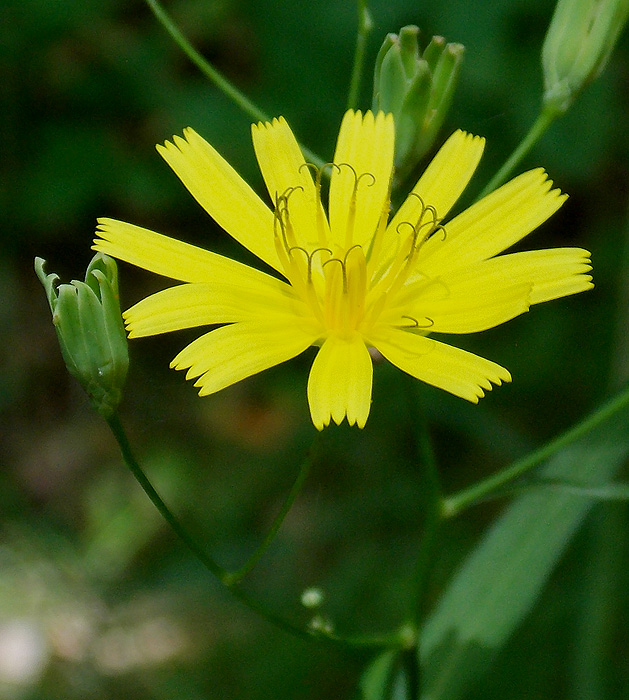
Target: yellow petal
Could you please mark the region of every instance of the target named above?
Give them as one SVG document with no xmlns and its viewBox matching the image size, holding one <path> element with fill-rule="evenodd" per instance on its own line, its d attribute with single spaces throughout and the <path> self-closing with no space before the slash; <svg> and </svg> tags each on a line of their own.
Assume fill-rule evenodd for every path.
<svg viewBox="0 0 629 700">
<path fill-rule="evenodd" d="M 418 274 L 416 281 L 406 286 L 400 293 L 385 318 L 393 325 L 412 325 L 415 321 L 419 327 L 430 332 L 461 333 L 478 332 L 505 322 L 528 310 L 530 305 L 584 291 L 593 287 L 590 274 L 591 266 L 588 251 L 576 248 L 565 248 L 523 252 L 495 257 L 431 281 Z M 406 319 L 401 323 L 402 316 Z"/>
<path fill-rule="evenodd" d="M 560 248 L 520 252 L 496 257 L 484 263 L 486 276 L 497 285 L 504 284 L 507 279 L 512 283 L 524 282 L 531 284 L 530 303 L 535 304 L 593 289 L 592 276 L 587 273 L 592 269 L 589 251 L 577 248 Z"/>
<path fill-rule="evenodd" d="M 491 257 L 503 251 L 523 238 L 547 219 L 562 205 L 566 198 L 558 189 L 551 190 L 552 183 L 542 168 L 523 173 L 470 207 L 445 225 L 445 237 L 436 234 L 425 243 L 417 258 L 417 267 L 432 278 L 448 271 L 453 271 Z"/>
<path fill-rule="evenodd" d="M 130 337 L 141 337 L 204 325 L 228 323 L 239 321 L 261 319 L 273 320 L 279 317 L 294 317 L 297 302 L 289 286 L 268 276 L 268 284 L 188 284 L 172 287 L 156 293 L 144 299 L 129 309 L 123 314 Z"/>
<path fill-rule="evenodd" d="M 356 424 L 363 429 L 370 411 L 373 367 L 370 355 L 360 336 L 356 333 L 352 338 L 346 339 L 332 335 L 323 344 L 316 356 L 311 369 L 308 382 L 308 399 L 313 423 L 318 430 L 322 430 L 332 420 L 339 426 L 346 416 L 350 426 Z"/>
<path fill-rule="evenodd" d="M 305 247 L 316 245 L 326 245 L 329 233 L 328 223 L 312 177 L 311 167 L 306 163 L 300 148 L 290 128 L 282 116 L 269 123 L 260 123 L 252 125 L 252 138 L 257 159 L 272 201 L 275 206 L 281 196 L 287 197 L 286 207 L 298 244 Z"/>
<path fill-rule="evenodd" d="M 492 383 L 497 385 L 511 381 L 511 376 L 506 369 L 495 363 L 458 348 L 403 330 L 383 331 L 368 339 L 392 364 L 416 378 L 474 403 L 484 396 L 484 392 L 492 389 Z"/>
<path fill-rule="evenodd" d="M 264 284 L 269 276 L 246 265 L 206 250 L 131 224 L 107 218 L 99 218 L 97 232 L 100 237 L 95 239 L 93 249 L 104 253 L 152 272 L 174 279 L 187 282 L 236 282 L 244 284 Z"/>
<path fill-rule="evenodd" d="M 158 145 L 157 149 L 193 196 L 221 227 L 257 256 L 277 270 L 282 270 L 273 243 L 273 213 L 229 164 L 219 155 L 217 151 L 191 128 L 185 128 L 184 133 L 185 138 L 175 136 L 172 143 L 166 140 L 164 146 Z"/>
<path fill-rule="evenodd" d="M 420 292 L 410 303 L 397 307 L 399 318 L 403 315 L 405 319 L 400 325 L 412 326 L 416 321 L 418 328 L 431 332 L 460 334 L 478 332 L 497 326 L 529 310 L 532 284 L 524 282 L 514 284 L 506 278 L 501 279 L 499 285 L 484 275 L 482 270 L 476 269 L 473 275 L 447 282 L 441 281 L 428 287 L 424 295 Z"/>
<path fill-rule="evenodd" d="M 334 159 L 336 166 L 332 170 L 329 198 L 330 228 L 333 241 L 346 250 L 357 244 L 365 246 L 374 234 L 384 209 L 388 206 L 394 154 L 394 127 L 392 115 L 379 112 L 376 117 L 369 111 L 364 114 L 350 110 L 345 114 L 339 133 Z"/>
<path fill-rule="evenodd" d="M 465 189 L 477 167 L 484 149 L 485 141 L 482 137 L 474 136 L 458 129 L 449 138 L 434 157 L 406 200 L 397 212 L 390 225 L 391 231 L 396 231 L 401 222 L 410 222 L 414 226 L 422 212 L 422 208 L 428 206 L 434 207 L 438 219 L 442 221 Z"/>
<path fill-rule="evenodd" d="M 183 349 L 171 362 L 171 367 L 180 370 L 187 369 L 186 379 L 198 378 L 194 385 L 200 388 L 199 395 L 204 396 L 214 393 L 243 379 L 297 356 L 313 343 L 317 338 L 301 332 L 293 325 L 285 323 L 253 322 L 248 321 L 221 327 L 202 336 Z"/>
</svg>

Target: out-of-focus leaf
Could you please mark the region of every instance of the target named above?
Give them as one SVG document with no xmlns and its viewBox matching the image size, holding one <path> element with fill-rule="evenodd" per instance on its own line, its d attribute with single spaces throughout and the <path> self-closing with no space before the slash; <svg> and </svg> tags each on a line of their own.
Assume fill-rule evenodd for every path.
<svg viewBox="0 0 629 700">
<path fill-rule="evenodd" d="M 360 684 L 361 700 L 383 700 L 386 696 L 387 689 L 390 685 L 392 675 L 397 656 L 396 650 L 387 650 L 376 657 L 368 666 L 361 677 Z"/>
<path fill-rule="evenodd" d="M 484 674 L 493 658 L 532 607 L 556 564 L 594 502 L 582 496 L 561 492 L 544 490 L 519 496 L 506 510 L 464 562 L 427 622 L 420 639 L 420 659 L 423 681 L 421 700 L 456 700 L 464 697 L 467 689 Z M 583 439 L 564 449 L 552 459 L 542 471 L 541 477 L 550 480 L 567 480 L 588 486 L 600 486 L 612 478 L 629 454 L 629 411 L 625 409 Z"/>
<path fill-rule="evenodd" d="M 402 661 L 399 650 L 387 650 L 378 655 L 368 666 L 361 677 L 359 700 L 407 700 L 410 696 L 411 691 L 406 669 Z"/>
</svg>

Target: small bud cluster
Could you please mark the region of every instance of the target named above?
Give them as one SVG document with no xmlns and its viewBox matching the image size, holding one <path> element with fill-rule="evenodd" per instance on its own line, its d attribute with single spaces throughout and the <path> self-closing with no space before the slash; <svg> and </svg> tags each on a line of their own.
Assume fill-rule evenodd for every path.
<svg viewBox="0 0 629 700">
<path fill-rule="evenodd" d="M 395 124 L 395 166 L 399 180 L 404 179 L 414 168 L 430 148 L 447 113 L 453 96 L 465 48 L 461 44 L 447 43 L 443 37 L 433 37 L 423 52 L 420 51 L 418 39 L 419 30 L 417 26 L 410 25 L 401 28 L 399 34 L 387 34 L 377 57 L 374 76 L 373 111 L 392 112 Z"/>
</svg>

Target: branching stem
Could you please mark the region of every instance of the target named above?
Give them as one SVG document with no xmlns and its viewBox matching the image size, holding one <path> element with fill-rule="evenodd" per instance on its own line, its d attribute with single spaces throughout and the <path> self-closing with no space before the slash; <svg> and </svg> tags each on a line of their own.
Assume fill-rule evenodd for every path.
<svg viewBox="0 0 629 700">
<path fill-rule="evenodd" d="M 493 493 L 502 489 L 533 469 L 565 447 L 583 436 L 629 404 L 629 385 L 622 391 L 585 419 L 542 447 L 495 474 L 445 499 L 443 512 L 445 517 L 454 517 L 467 508 L 485 499 Z"/>
</svg>

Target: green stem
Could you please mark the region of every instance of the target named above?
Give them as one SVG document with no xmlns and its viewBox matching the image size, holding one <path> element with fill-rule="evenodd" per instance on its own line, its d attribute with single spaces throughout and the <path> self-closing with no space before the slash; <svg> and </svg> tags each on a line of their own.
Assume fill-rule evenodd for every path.
<svg viewBox="0 0 629 700">
<path fill-rule="evenodd" d="M 428 592 L 436 548 L 443 521 L 443 500 L 437 461 L 420 395 L 421 387 L 416 381 L 406 382 L 409 389 L 411 426 L 415 429 L 414 433 L 418 460 L 422 467 L 422 480 L 425 506 L 423 530 L 413 576 L 414 580 L 414 595 L 413 626 L 415 630 L 420 630 L 427 613 Z M 419 697 L 422 681 L 417 648 L 405 652 L 404 660 L 409 686 L 409 697 Z"/>
<path fill-rule="evenodd" d="M 232 592 L 232 594 L 246 606 L 283 630 L 302 638 L 311 638 L 315 636 L 309 630 L 305 630 L 285 620 L 269 610 L 259 602 L 251 598 L 230 580 L 231 574 L 222 567 L 192 538 L 166 505 L 152 485 L 135 458 L 126 434 L 116 413 L 106 420 L 119 445 L 124 461 L 153 504 L 175 533 L 204 567 Z"/>
<path fill-rule="evenodd" d="M 443 517 L 454 517 L 463 510 L 477 503 L 496 491 L 504 487 L 542 463 L 560 450 L 583 436 L 608 419 L 613 415 L 629 404 L 629 384 L 626 388 L 592 414 L 579 423 L 539 449 L 508 467 L 468 488 L 446 498 L 443 504 Z"/>
<path fill-rule="evenodd" d="M 358 0 L 358 23 L 357 34 L 353 65 L 347 104 L 347 109 L 355 109 L 358 107 L 362 77 L 364 66 L 365 52 L 367 40 L 370 33 L 373 28 L 373 21 L 365 0 Z"/>
<path fill-rule="evenodd" d="M 107 422 L 119 445 L 124 461 L 150 500 L 171 528 L 203 565 L 207 569 L 222 583 L 227 585 L 228 577 L 228 572 L 210 557 L 186 531 L 161 498 L 138 463 L 134 456 L 127 436 L 117 414 L 115 412 L 107 421 Z"/>
<path fill-rule="evenodd" d="M 221 91 L 255 121 L 267 122 L 271 120 L 269 116 L 261 110 L 215 68 L 196 50 L 179 29 L 157 0 L 145 0 L 156 18 L 179 47 L 199 70 Z M 311 151 L 302 145 L 300 146 L 305 158 L 319 168 L 323 167 L 324 161 Z"/>
<path fill-rule="evenodd" d="M 423 480 L 426 506 L 425 510 L 423 534 L 420 544 L 414 575 L 415 581 L 415 623 L 419 629 L 425 616 L 428 586 L 438 537 L 443 519 L 443 512 L 444 506 L 436 458 L 427 425 L 420 407 L 417 412 L 420 416 L 420 428 L 418 438 L 418 450 L 424 473 Z"/>
<path fill-rule="evenodd" d="M 344 637 L 325 630 L 304 628 L 297 626 L 274 613 L 260 602 L 251 597 L 238 586 L 242 569 L 234 574 L 221 567 L 189 534 L 173 514 L 157 492 L 135 458 L 126 434 L 117 414 L 113 414 L 106 420 L 120 448 L 124 461 L 148 497 L 175 533 L 204 567 L 243 604 L 277 627 L 299 638 L 319 641 L 352 650 L 359 650 L 367 648 L 407 648 L 409 644 L 409 630 L 404 627 L 389 635 Z M 280 513 L 285 516 L 298 491 L 297 487 L 303 484 L 316 451 L 313 446 Z M 274 533 L 278 530 L 281 523 L 279 515 L 273 523 Z M 263 552 L 258 549 L 254 555 L 257 561 Z M 245 566 L 248 572 L 253 566 L 250 560 Z M 271 539 L 268 535 L 265 541 L 267 547 Z"/>
<path fill-rule="evenodd" d="M 269 121 L 269 117 L 262 111 L 234 86 L 198 52 L 185 37 L 157 0 L 145 0 L 157 19 L 180 48 L 203 74 L 231 100 L 256 121 Z"/>
<path fill-rule="evenodd" d="M 515 168 L 546 131 L 549 127 L 560 114 L 557 110 L 552 110 L 548 108 L 542 108 L 542 110 L 524 138 L 479 195 L 479 199 L 483 198 L 505 182 Z"/>
<path fill-rule="evenodd" d="M 552 489 L 595 501 L 614 502 L 625 502 L 629 501 L 629 484 L 625 483 L 612 482 L 598 487 L 585 485 L 574 482 L 542 479 L 543 480 L 531 480 L 518 489 L 514 487 L 508 494 L 527 492 L 538 490 L 543 488 Z"/>
<path fill-rule="evenodd" d="M 303 462 L 297 477 L 285 500 L 283 505 L 274 520 L 271 527 L 260 545 L 245 564 L 238 570 L 227 575 L 227 581 L 228 585 L 232 585 L 242 580 L 255 566 L 271 544 L 304 484 L 310 471 L 312 464 L 317 460 L 318 437 L 322 434 L 318 432 L 309 455 Z"/>
</svg>

